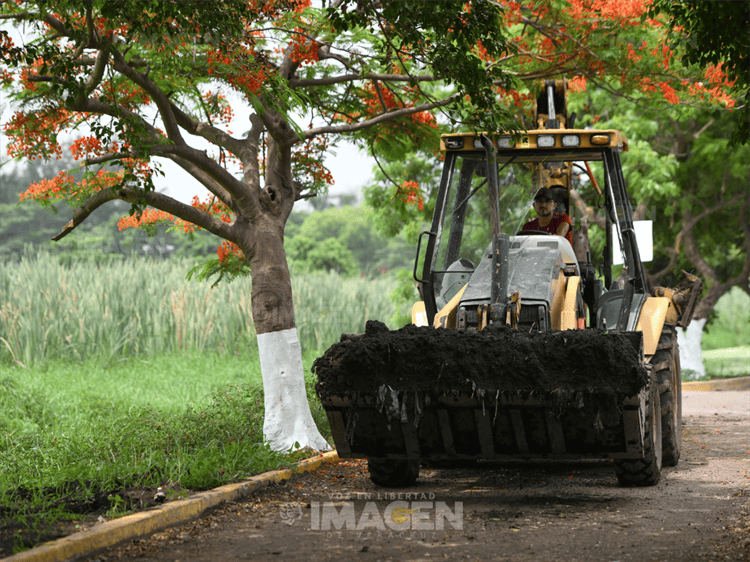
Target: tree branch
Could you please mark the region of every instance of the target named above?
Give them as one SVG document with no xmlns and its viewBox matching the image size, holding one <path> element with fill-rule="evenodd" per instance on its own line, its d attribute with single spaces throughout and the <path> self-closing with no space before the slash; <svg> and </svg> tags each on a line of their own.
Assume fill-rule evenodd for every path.
<svg viewBox="0 0 750 562">
<path fill-rule="evenodd" d="M 72 219 L 64 226 L 61 232 L 52 238 L 53 241 L 59 241 L 71 232 L 87 218 L 95 210 L 102 205 L 113 200 L 120 199 L 117 194 L 114 188 L 104 190 L 100 191 L 74 210 Z"/>
<path fill-rule="evenodd" d="M 156 105 L 164 125 L 167 136 L 172 141 L 184 144 L 184 140 L 175 119 L 173 110 L 173 106 L 160 87 L 150 80 L 143 74 L 137 71 L 126 62 L 124 57 L 117 49 L 113 48 L 112 51 L 114 62 L 114 69 L 134 83 L 141 87 L 154 101 Z"/>
<path fill-rule="evenodd" d="M 85 96 L 90 95 L 100 83 L 103 77 L 107 62 L 108 62 L 108 50 L 106 47 L 99 50 L 93 70 L 87 81 L 86 80 Z"/>
<path fill-rule="evenodd" d="M 58 241 L 68 235 L 99 207 L 108 202 L 117 199 L 133 203 L 142 200 L 152 207 L 164 211 L 205 229 L 222 238 L 234 241 L 233 231 L 231 225 L 197 208 L 187 205 L 161 193 L 126 187 L 115 187 L 99 191 L 76 209 L 70 222 L 51 240 Z"/>
<path fill-rule="evenodd" d="M 445 106 L 460 98 L 462 94 L 456 93 L 442 100 L 435 102 L 418 106 L 396 110 L 381 114 L 373 118 L 355 124 L 336 126 L 326 126 L 309 129 L 305 134 L 305 138 L 312 138 L 318 135 L 324 134 L 335 133 L 340 134 L 354 132 L 371 126 L 379 123 L 386 122 L 401 117 Z"/>
<path fill-rule="evenodd" d="M 570 195 L 574 202 L 575 206 L 585 214 L 588 224 L 592 224 L 597 226 L 604 230 L 606 229 L 606 221 L 604 217 L 598 216 L 594 208 L 588 205 L 575 188 L 570 190 Z"/>
<path fill-rule="evenodd" d="M 126 158 L 138 158 L 134 153 L 126 152 L 120 152 L 118 153 L 111 153 L 90 158 L 83 159 L 83 165 L 86 166 L 99 165 L 116 160 Z"/>
<path fill-rule="evenodd" d="M 181 160 L 173 160 L 189 171 L 202 170 L 202 174 L 199 181 L 231 207 L 231 201 L 241 192 L 246 189 L 244 185 L 225 169 L 209 157 L 205 152 L 192 148 L 183 142 L 179 144 L 155 144 L 164 140 L 159 131 L 146 122 L 142 117 L 123 108 L 114 108 L 98 99 L 88 98 L 82 102 L 76 103 L 73 109 L 77 111 L 120 117 L 124 116 L 137 122 L 146 129 L 151 136 L 149 140 L 155 143 L 148 146 L 148 155 L 168 157 L 172 154 Z M 131 155 L 137 158 L 143 157 L 136 152 Z M 106 155 L 102 161 L 108 161 Z"/>
<path fill-rule="evenodd" d="M 32 19 L 37 19 L 39 15 L 38 13 L 26 12 L 21 13 L 13 14 L 0 14 L 0 20 L 9 20 L 13 19 L 17 20 Z"/>
<path fill-rule="evenodd" d="M 381 74 L 371 73 L 357 74 L 350 74 L 313 79 L 292 79 L 289 83 L 292 88 L 301 88 L 313 86 L 324 86 L 361 80 L 367 80 L 387 82 L 427 82 L 436 80 L 436 77 L 431 75 L 424 75 L 412 76 L 400 74 Z"/>
</svg>

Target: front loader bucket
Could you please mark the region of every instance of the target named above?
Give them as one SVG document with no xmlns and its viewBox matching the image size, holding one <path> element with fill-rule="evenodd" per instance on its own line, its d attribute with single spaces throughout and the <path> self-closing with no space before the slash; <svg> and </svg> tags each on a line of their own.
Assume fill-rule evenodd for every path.
<svg viewBox="0 0 750 562">
<path fill-rule="evenodd" d="M 641 332 L 609 333 L 592 330 L 579 330 L 527 334 L 504 328 L 491 328 L 472 333 L 411 326 L 392 332 L 371 322 L 364 336 L 345 337 L 314 363 L 313 369 L 319 380 L 316 389 L 327 414 L 339 456 L 393 461 L 528 458 L 593 458 L 638 459 L 646 455 L 650 406 L 655 388 L 643 359 Z"/>
<path fill-rule="evenodd" d="M 640 458 L 643 452 L 644 417 L 641 413 L 646 409 L 647 393 L 646 389 L 637 395 L 626 399 L 611 410 L 604 410 L 582 395 L 578 403 L 563 407 L 544 397 L 515 398 L 500 394 L 489 399 L 464 394 L 444 395 L 420 404 L 422 396 L 406 393 L 393 393 L 383 402 L 373 396 L 361 396 L 354 399 L 330 396 L 324 404 L 339 456 L 345 458 L 423 459 L 429 461 L 467 459 L 498 460 L 516 458 Z"/>
</svg>

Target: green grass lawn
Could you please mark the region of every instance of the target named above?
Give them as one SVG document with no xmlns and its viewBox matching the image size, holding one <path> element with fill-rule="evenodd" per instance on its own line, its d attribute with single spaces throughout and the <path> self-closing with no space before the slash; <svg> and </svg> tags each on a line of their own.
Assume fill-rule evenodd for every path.
<svg viewBox="0 0 750 562">
<path fill-rule="evenodd" d="M 166 485 L 195 490 L 213 487 L 296 462 L 300 456 L 271 451 L 263 441 L 262 428 L 264 412 L 260 368 L 257 355 L 233 356 L 200 353 L 194 351 L 144 358 L 132 357 L 102 366 L 95 359 L 79 362 L 51 360 L 33 368 L 3 367 L 0 373 L 0 511 L 4 527 L 17 527 L 16 549 L 28 548 L 47 537 L 57 521 L 81 517 L 66 508 L 109 493 L 116 503 L 118 489 Z M 324 413 L 314 395 L 311 377 L 307 385 L 313 414 L 324 436 L 330 436 Z M 304 359 L 307 373 L 315 355 Z"/>
<path fill-rule="evenodd" d="M 745 376 L 750 375 L 750 346 L 712 350 L 704 351 L 703 355 L 707 378 L 719 378 Z"/>
</svg>

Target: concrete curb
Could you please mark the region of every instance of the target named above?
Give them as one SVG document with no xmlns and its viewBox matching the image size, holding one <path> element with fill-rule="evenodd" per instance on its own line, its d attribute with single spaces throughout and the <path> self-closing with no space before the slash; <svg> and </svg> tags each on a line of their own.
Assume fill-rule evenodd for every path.
<svg viewBox="0 0 750 562">
<path fill-rule="evenodd" d="M 750 390 L 750 376 L 726 379 L 720 379 L 705 381 L 698 381 L 682 382 L 682 391 L 711 391 L 734 390 Z"/>
<path fill-rule="evenodd" d="M 207 509 L 223 502 L 235 500 L 246 497 L 263 487 L 289 478 L 296 473 L 316 470 L 324 463 L 337 463 L 340 459 L 334 450 L 300 462 L 295 468 L 268 472 L 239 483 L 228 484 L 212 490 L 200 493 L 188 498 L 168 503 L 161 506 L 113 520 L 91 528 L 3 559 L 2 562 L 61 562 L 93 553 L 100 550 L 111 547 L 123 541 L 135 539 L 196 518 Z"/>
</svg>

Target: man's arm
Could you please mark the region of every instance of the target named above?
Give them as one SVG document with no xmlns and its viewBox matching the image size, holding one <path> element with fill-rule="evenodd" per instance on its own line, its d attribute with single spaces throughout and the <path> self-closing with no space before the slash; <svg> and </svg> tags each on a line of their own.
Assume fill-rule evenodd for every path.
<svg viewBox="0 0 750 562">
<path fill-rule="evenodd" d="M 565 237 L 568 233 L 570 230 L 570 224 L 566 222 L 562 222 L 558 227 L 556 233 L 556 235 Z"/>
<path fill-rule="evenodd" d="M 561 214 L 561 221 L 556 230 L 556 235 L 565 237 L 571 229 L 571 220 L 567 214 Z"/>
</svg>

